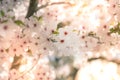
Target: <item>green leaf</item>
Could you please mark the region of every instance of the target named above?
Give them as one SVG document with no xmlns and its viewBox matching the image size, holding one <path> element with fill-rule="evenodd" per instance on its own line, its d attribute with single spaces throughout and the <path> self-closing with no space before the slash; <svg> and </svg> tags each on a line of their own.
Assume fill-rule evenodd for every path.
<svg viewBox="0 0 120 80">
<path fill-rule="evenodd" d="M 20 26 L 25 26 L 25 24 L 20 20 L 16 20 L 13 22 Z"/>
<path fill-rule="evenodd" d="M 43 17 L 41 15 L 39 18 L 38 16 L 38 21 L 42 22 L 43 21 Z"/>
<path fill-rule="evenodd" d="M 60 28 L 62 28 L 70 24 L 70 22 L 68 21 L 66 22 L 61 22 L 57 24 L 57 29 L 56 30 L 58 30 Z"/>
<path fill-rule="evenodd" d="M 65 25 L 65 24 L 61 22 L 57 24 L 57 31 L 59 28 L 63 28 Z"/>
<path fill-rule="evenodd" d="M 41 16 L 38 17 L 34 15 L 33 17 L 35 18 L 40 22 L 44 21 L 43 20 L 43 17 Z"/>
<path fill-rule="evenodd" d="M 92 36 L 92 37 L 97 35 L 95 34 L 97 33 L 95 33 L 91 31 L 91 32 L 88 33 L 88 36 Z"/>
<path fill-rule="evenodd" d="M 55 39 L 49 38 L 48 39 L 53 42 L 57 42 Z"/>
<path fill-rule="evenodd" d="M 118 24 L 114 27 L 110 29 L 110 33 L 118 33 L 120 36 L 120 22 L 118 22 Z"/>
<path fill-rule="evenodd" d="M 95 32 L 92 31 L 88 33 L 88 36 L 95 38 L 99 40 L 100 40 L 100 37 L 97 36 Z"/>
<path fill-rule="evenodd" d="M 5 15 L 4 10 L 3 12 L 1 9 L 0 13 L 0 17 L 6 16 Z"/>
<path fill-rule="evenodd" d="M 58 35 L 59 34 L 58 30 L 57 30 L 53 32 L 53 34 Z"/>
<path fill-rule="evenodd" d="M 118 32 L 118 28 L 116 27 L 117 28 L 112 28 L 110 29 L 110 33 L 117 33 Z"/>
<path fill-rule="evenodd" d="M 51 39 L 52 42 L 58 42 L 54 39 Z"/>
</svg>

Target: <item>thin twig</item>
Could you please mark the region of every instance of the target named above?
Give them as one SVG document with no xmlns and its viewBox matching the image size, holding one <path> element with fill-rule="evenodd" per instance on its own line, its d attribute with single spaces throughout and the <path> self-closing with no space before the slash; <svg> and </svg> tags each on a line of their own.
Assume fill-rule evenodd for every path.
<svg viewBox="0 0 120 80">
<path fill-rule="evenodd" d="M 26 17 L 27 18 L 31 17 L 31 16 L 39 10 L 48 6 L 57 5 L 66 4 L 71 5 L 71 3 L 67 2 L 55 2 L 51 3 L 47 2 L 46 4 L 39 6 L 41 7 L 37 7 L 38 5 L 38 0 L 30 0 L 28 11 Z"/>
</svg>

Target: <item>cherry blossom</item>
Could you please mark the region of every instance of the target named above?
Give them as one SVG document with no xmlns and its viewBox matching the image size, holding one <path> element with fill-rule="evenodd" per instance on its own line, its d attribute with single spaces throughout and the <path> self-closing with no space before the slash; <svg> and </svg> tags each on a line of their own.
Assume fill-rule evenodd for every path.
<svg viewBox="0 0 120 80">
<path fill-rule="evenodd" d="M 0 75 L 0 79 L 4 79 L 3 76 L 6 76 L 5 80 L 55 80 L 57 72 L 56 74 L 54 69 L 55 68 L 51 66 L 49 61 L 48 59 L 49 55 L 68 56 L 73 56 L 77 55 L 80 59 L 81 61 L 76 65 L 82 65 L 80 63 L 82 63 L 90 58 L 95 57 L 100 57 L 100 56 L 104 57 L 109 60 L 113 60 L 115 58 L 119 59 L 119 56 L 118 56 L 120 52 L 119 48 L 120 44 L 120 24 L 119 5 L 119 1 L 117 0 L 38 0 L 38 3 L 36 3 L 35 8 L 37 8 L 37 10 L 33 10 L 32 16 L 31 14 L 27 16 L 27 14 L 29 14 L 29 1 L 27 0 L 20 0 L 22 1 L 14 0 L 1 0 L 0 3 L 0 73 L 3 73 L 3 75 Z M 44 57 L 47 57 L 47 61 L 45 62 L 46 58 Z"/>
</svg>

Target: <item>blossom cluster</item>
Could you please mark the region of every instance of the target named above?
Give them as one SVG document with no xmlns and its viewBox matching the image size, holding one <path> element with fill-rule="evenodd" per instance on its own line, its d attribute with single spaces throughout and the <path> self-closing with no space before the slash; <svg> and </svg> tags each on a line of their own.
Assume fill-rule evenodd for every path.
<svg viewBox="0 0 120 80">
<path fill-rule="evenodd" d="M 120 20 L 119 7 L 118 0 L 39 0 L 38 3 L 39 1 L 38 7 L 42 7 L 41 6 L 46 4 L 46 6 L 42 8 L 28 18 L 25 18 L 27 12 L 27 8 L 29 4 L 29 0 L 20 0 L 22 1 L 14 0 L 0 0 L 0 74 L 0 79 L 3 80 L 54 80 L 55 78 L 55 74 L 53 70 L 49 64 L 49 60 L 47 64 L 46 63 L 46 62 L 41 63 L 40 61 L 47 55 L 47 56 L 53 54 L 63 56 L 72 56 L 76 55 L 81 56 L 86 55 L 89 57 L 93 57 L 103 56 L 109 58 L 113 58 L 120 53 L 120 48 L 119 50 L 120 42 L 120 24 Z"/>
</svg>

